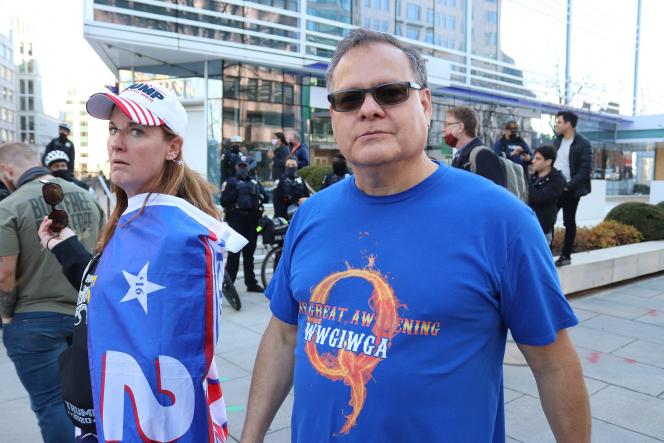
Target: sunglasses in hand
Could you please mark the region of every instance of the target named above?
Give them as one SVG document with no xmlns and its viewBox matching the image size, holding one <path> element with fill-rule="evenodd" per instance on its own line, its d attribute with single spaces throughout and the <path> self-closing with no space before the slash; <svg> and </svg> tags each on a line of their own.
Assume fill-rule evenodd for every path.
<svg viewBox="0 0 664 443">
<path fill-rule="evenodd" d="M 421 90 L 423 87 L 416 83 L 404 81 L 382 84 L 373 88 L 361 89 L 347 89 L 334 92 L 327 96 L 329 102 L 333 110 L 337 112 L 349 112 L 361 109 L 367 93 L 371 93 L 374 100 L 381 106 L 390 106 L 399 104 L 404 102 L 408 99 L 410 89 Z"/>
<path fill-rule="evenodd" d="M 43 185 L 42 190 L 42 194 L 45 201 L 51 208 L 51 212 L 49 213 L 48 218 L 53 221 L 49 229 L 55 233 L 58 233 L 68 226 L 68 215 L 64 210 L 55 208 L 59 204 L 64 200 L 64 193 L 60 185 L 56 183 L 43 180 L 39 180 Z"/>
</svg>

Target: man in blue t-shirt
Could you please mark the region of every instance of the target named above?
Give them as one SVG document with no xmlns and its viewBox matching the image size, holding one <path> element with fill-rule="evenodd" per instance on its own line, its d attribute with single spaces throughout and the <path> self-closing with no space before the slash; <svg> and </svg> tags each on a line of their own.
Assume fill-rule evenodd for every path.
<svg viewBox="0 0 664 443">
<path fill-rule="evenodd" d="M 275 414 L 294 384 L 292 442 L 505 442 L 502 365 L 508 328 L 536 376 L 542 404 L 558 441 L 590 442 L 589 404 L 579 360 L 565 330 L 578 322 L 560 289 L 548 248 L 533 212 L 504 189 L 482 177 L 433 163 L 424 153 L 432 107 L 424 62 L 419 55 L 389 35 L 357 28 L 341 41 L 328 69 L 330 111 L 336 142 L 357 175 L 312 196 L 300 207 L 289 228 L 280 264 L 267 292 L 273 316 L 263 336 L 256 360 L 242 442 L 261 442 Z"/>
</svg>

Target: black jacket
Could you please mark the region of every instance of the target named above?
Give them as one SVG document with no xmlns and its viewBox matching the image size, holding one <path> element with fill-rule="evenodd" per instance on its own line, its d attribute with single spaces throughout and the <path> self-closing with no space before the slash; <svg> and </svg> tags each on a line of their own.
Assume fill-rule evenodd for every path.
<svg viewBox="0 0 664 443">
<path fill-rule="evenodd" d="M 83 429 L 84 433 L 96 433 L 96 424 L 94 415 L 87 346 L 87 308 L 89 287 L 93 284 L 97 261 L 91 261 L 92 256 L 79 241 L 77 237 L 72 237 L 53 247 L 52 252 L 61 264 L 63 273 L 73 287 L 80 290 L 76 307 L 72 345 L 63 352 L 59 358 L 62 397 L 65 404 L 65 410 L 74 425 Z M 90 262 L 90 267 L 86 276 L 84 271 Z"/>
<path fill-rule="evenodd" d="M 506 187 L 506 180 L 504 172 L 497 154 L 490 148 L 484 150 L 477 155 L 476 160 L 476 173 L 488 179 L 501 186 Z M 470 171 L 470 155 L 473 149 L 483 145 L 482 139 L 475 138 L 459 151 L 452 162 L 452 166 L 458 168 Z"/>
<path fill-rule="evenodd" d="M 274 149 L 274 156 L 272 160 L 272 180 L 278 180 L 285 171 L 285 165 L 287 157 L 290 155 L 290 150 L 288 146 L 284 145 L 280 145 Z"/>
<path fill-rule="evenodd" d="M 69 157 L 68 168 L 69 172 L 73 173 L 74 169 L 75 157 L 75 148 L 73 143 L 67 138 L 63 144 L 58 137 L 52 139 L 46 147 L 44 153 L 42 157 L 42 165 L 47 166 L 44 161 L 46 156 L 49 152 L 59 150 L 64 152 Z"/>
<path fill-rule="evenodd" d="M 573 192 L 575 197 L 581 197 L 590 193 L 591 189 L 592 153 L 590 142 L 578 133 L 576 133 L 570 148 L 569 155 L 570 172 L 571 180 L 565 185 L 569 190 Z M 559 150 L 563 136 L 558 136 L 554 141 L 554 147 Z"/>
<path fill-rule="evenodd" d="M 534 211 L 536 215 L 544 233 L 548 233 L 552 231 L 555 224 L 558 208 L 557 204 L 560 197 L 566 184 L 565 179 L 561 172 L 554 168 L 549 174 L 543 177 L 539 177 L 537 173 L 531 175 L 529 182 L 528 204 Z"/>
</svg>

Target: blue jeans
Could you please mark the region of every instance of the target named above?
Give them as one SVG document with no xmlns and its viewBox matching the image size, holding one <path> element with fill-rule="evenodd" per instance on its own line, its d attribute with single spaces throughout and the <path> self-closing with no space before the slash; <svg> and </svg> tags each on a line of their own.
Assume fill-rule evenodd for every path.
<svg viewBox="0 0 664 443">
<path fill-rule="evenodd" d="M 11 323 L 3 325 L 3 341 L 7 354 L 14 364 L 20 380 L 29 394 L 31 406 L 37 417 L 44 443 L 55 443 L 70 442 L 74 440 L 74 428 L 65 411 L 61 393 L 58 357 L 71 343 L 74 324 L 74 316 L 49 312 L 16 313 Z"/>
</svg>

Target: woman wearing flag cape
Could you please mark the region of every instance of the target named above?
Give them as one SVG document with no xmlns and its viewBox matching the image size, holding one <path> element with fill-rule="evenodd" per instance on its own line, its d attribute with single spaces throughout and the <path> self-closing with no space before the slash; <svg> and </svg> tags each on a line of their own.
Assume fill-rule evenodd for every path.
<svg viewBox="0 0 664 443">
<path fill-rule="evenodd" d="M 96 257 L 90 257 L 69 228 L 54 233 L 51 220 L 45 218 L 40 227 L 41 243 L 57 256 L 69 281 L 80 289 L 75 316 L 74 344 L 60 358 L 64 407 L 77 428 L 77 441 L 225 442 L 227 438 L 226 413 L 214 357 L 220 314 L 224 250 L 237 252 L 247 241 L 219 220 L 210 186 L 182 161 L 183 138 L 187 125 L 186 112 L 172 92 L 157 85 L 140 83 L 131 86 L 118 95 L 109 92 L 92 95 L 87 103 L 88 114 L 109 121 L 108 152 L 117 203 L 100 236 Z"/>
</svg>

